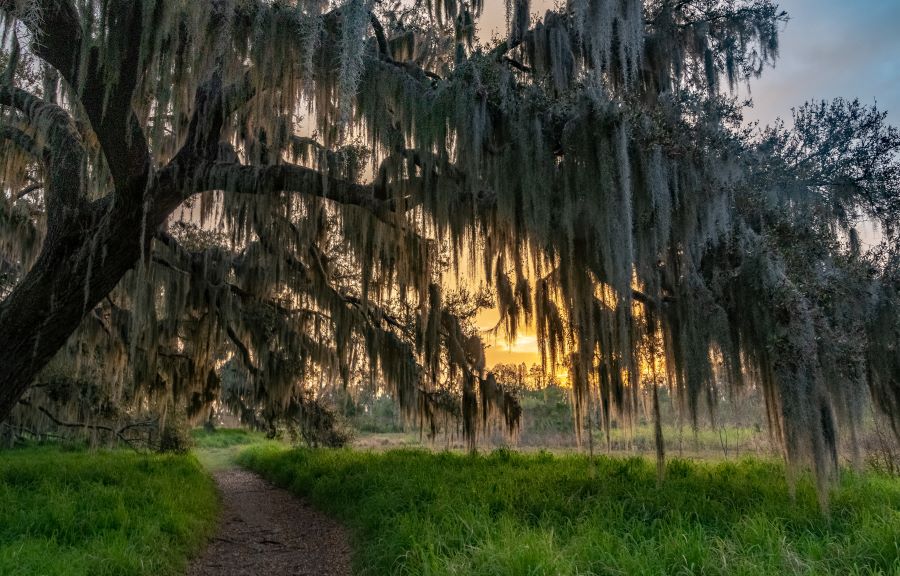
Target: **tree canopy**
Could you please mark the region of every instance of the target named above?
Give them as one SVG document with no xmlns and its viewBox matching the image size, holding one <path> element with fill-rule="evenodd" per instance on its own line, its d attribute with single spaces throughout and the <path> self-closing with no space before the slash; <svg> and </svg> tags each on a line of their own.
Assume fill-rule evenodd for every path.
<svg viewBox="0 0 900 576">
<path fill-rule="evenodd" d="M 0 89 L 3 200 L 0 205 L 0 418 L 98 419 L 118 405 L 141 411 L 185 404 L 194 414 L 218 399 L 256 419 L 304 409 L 322 386 L 368 382 L 393 395 L 409 416 L 431 426 L 457 417 L 470 440 L 493 421 L 514 430 L 520 412 L 515 399 L 487 369 L 473 315 L 494 296 L 506 336 L 532 323 L 546 366 L 568 365 L 578 414 L 598 405 L 607 427 L 612 414 L 635 416 L 647 375 L 673 389 L 687 414 L 713 408 L 721 387 L 761 386 L 771 429 L 791 463 L 811 465 L 823 485 L 836 469 L 838 442 L 853 444 L 862 409 L 870 400 L 888 415 L 900 435 L 900 253 L 900 135 L 876 108 L 844 100 L 798 106 L 791 123 L 761 128 L 745 122 L 732 90 L 761 74 L 778 56 L 778 30 L 788 16 L 769 0 L 571 0 L 537 18 L 527 0 L 508 3 L 508 31 L 503 39 L 479 40 L 477 24 L 483 1 L 289 0 L 1 0 L 6 65 Z M 860 245 L 858 227 L 876 222 L 883 238 L 874 248 Z M 453 277 L 484 278 L 493 294 L 459 288 Z M 78 385 L 59 385 L 53 374 L 75 369 Z"/>
</svg>

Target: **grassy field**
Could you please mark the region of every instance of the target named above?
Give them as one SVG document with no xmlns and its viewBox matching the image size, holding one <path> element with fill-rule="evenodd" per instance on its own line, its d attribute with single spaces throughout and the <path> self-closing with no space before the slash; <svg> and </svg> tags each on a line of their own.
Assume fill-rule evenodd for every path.
<svg viewBox="0 0 900 576">
<path fill-rule="evenodd" d="M 689 456 L 699 456 L 718 459 L 739 458 L 750 455 L 761 456 L 773 456 L 779 453 L 770 446 L 767 432 L 750 427 L 726 426 L 717 429 L 703 427 L 693 431 L 689 425 L 680 430 L 673 426 L 662 426 L 666 451 L 673 456 L 683 454 Z M 609 444 L 613 452 L 634 451 L 650 454 L 655 453 L 654 428 L 651 424 L 643 424 L 626 429 L 613 429 L 610 433 Z M 607 447 L 607 437 L 601 432 L 594 432 L 594 443 L 596 452 L 603 452 Z"/>
<path fill-rule="evenodd" d="M 266 439 L 263 433 L 237 428 L 224 428 L 208 431 L 201 428 L 198 428 L 191 431 L 191 437 L 194 449 L 206 450 L 229 449 L 238 446 L 245 446 L 249 444 L 263 443 Z"/>
<path fill-rule="evenodd" d="M 0 452 L 0 574 L 7 576 L 75 576 L 173 575 L 183 573 L 187 556 L 199 548 L 214 529 L 218 503 L 213 483 L 193 456 L 141 455 L 123 451 L 67 451 L 51 447 L 33 447 Z"/>
<path fill-rule="evenodd" d="M 747 575 L 770 574 L 900 574 L 900 481 L 886 477 L 846 473 L 831 497 L 830 518 L 823 517 L 810 482 L 801 480 L 792 501 L 780 464 L 757 460 L 714 463 L 670 462 L 664 487 L 657 489 L 654 463 L 641 459 L 596 458 L 593 462 L 582 456 L 525 455 L 503 451 L 480 457 L 412 450 L 385 452 L 287 450 L 273 446 L 249 447 L 237 457 L 240 463 L 301 494 L 348 524 L 355 536 L 355 565 L 359 575 L 459 575 L 724 574 Z"/>
<path fill-rule="evenodd" d="M 192 429 L 191 436 L 194 453 L 205 469 L 209 471 L 214 471 L 235 466 L 235 458 L 241 450 L 249 446 L 260 446 L 285 447 L 286 445 L 280 442 L 267 439 L 263 433 L 241 429 L 222 428 L 211 431 L 200 429 Z"/>
</svg>

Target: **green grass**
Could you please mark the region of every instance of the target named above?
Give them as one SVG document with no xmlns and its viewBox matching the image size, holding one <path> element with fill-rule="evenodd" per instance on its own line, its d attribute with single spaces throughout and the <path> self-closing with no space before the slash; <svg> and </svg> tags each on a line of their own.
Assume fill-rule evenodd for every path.
<svg viewBox="0 0 900 576">
<path fill-rule="evenodd" d="M 356 573 L 370 575 L 486 575 L 696 574 L 775 575 L 810 574 L 900 574 L 900 481 L 870 474 L 845 473 L 831 497 L 830 518 L 823 517 L 810 481 L 800 481 L 792 501 L 780 464 L 759 460 L 697 463 L 677 460 L 669 462 L 666 483 L 657 490 L 654 463 L 643 459 L 596 458 L 593 463 L 581 456 L 528 455 L 503 451 L 485 457 L 418 451 L 372 452 L 287 450 L 261 445 L 241 452 L 238 462 L 310 499 L 319 507 L 341 519 L 354 531 Z"/>
<path fill-rule="evenodd" d="M 244 448 L 257 445 L 286 446 L 279 441 L 267 439 L 263 433 L 241 429 L 220 428 L 212 431 L 201 429 L 192 429 L 191 434 L 194 452 L 203 467 L 210 471 L 215 471 L 235 466 L 234 461 L 238 453 Z"/>
<path fill-rule="evenodd" d="M 229 448 L 235 446 L 243 446 L 260 442 L 266 439 L 263 433 L 239 428 L 221 428 L 210 431 L 200 428 L 191 431 L 191 437 L 195 448 L 202 449 L 216 449 Z"/>
<path fill-rule="evenodd" d="M 666 450 L 670 455 L 677 455 L 679 450 L 692 455 L 697 454 L 712 457 L 735 457 L 759 452 L 773 453 L 766 432 L 749 427 L 728 426 L 717 429 L 703 427 L 693 430 L 688 425 L 680 431 L 674 426 L 666 425 L 662 427 Z M 610 443 L 613 450 L 627 450 L 632 449 L 649 452 L 655 451 L 655 431 L 652 424 L 641 424 L 628 429 L 618 428 L 610 431 Z M 598 452 L 605 449 L 607 440 L 604 433 L 597 431 L 594 435 L 595 448 Z"/>
<path fill-rule="evenodd" d="M 45 575 L 52 576 L 89 575 L 93 576 L 164 575 L 183 573 L 188 556 L 198 550 L 215 528 L 218 503 L 214 485 L 193 456 L 141 455 L 123 451 L 66 451 L 53 447 L 33 447 L 0 452 L 0 574 L 7 576 Z"/>
</svg>

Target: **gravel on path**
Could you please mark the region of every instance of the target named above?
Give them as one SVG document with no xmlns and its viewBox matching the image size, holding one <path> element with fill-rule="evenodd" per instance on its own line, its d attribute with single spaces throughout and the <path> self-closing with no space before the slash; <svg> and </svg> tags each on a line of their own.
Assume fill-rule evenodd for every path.
<svg viewBox="0 0 900 576">
<path fill-rule="evenodd" d="M 229 468 L 213 472 L 223 503 L 223 508 L 218 531 L 204 553 L 193 561 L 186 576 L 350 576 L 350 551 L 348 535 L 345 528 L 334 520 L 314 509 L 305 501 L 280 488 L 275 487 L 254 473 L 238 468 Z"/>
</svg>

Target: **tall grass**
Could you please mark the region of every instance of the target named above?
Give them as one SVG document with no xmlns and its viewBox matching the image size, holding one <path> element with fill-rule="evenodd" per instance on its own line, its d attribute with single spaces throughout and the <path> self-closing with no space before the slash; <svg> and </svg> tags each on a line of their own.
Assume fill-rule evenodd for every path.
<svg viewBox="0 0 900 576">
<path fill-rule="evenodd" d="M 34 447 L 0 452 L 0 574 L 7 576 L 45 575 L 52 576 L 87 576 L 170 575 L 182 573 L 188 556 L 199 548 L 215 527 L 218 502 L 213 483 L 193 456 L 142 455 L 121 451 L 94 452 L 66 451 L 52 447 Z"/>
<path fill-rule="evenodd" d="M 238 462 L 311 499 L 315 504 L 346 522 L 355 534 L 355 565 L 358 575 L 448 575 L 737 574 L 900 574 L 900 483 L 886 477 L 845 473 L 831 498 L 830 518 L 823 517 L 810 481 L 801 480 L 792 499 L 780 463 L 757 460 L 714 463 L 668 462 L 666 483 L 657 489 L 655 465 L 642 459 L 588 458 L 577 456 L 527 455 L 502 451 L 479 457 L 420 451 L 371 452 L 286 450 L 270 446 L 250 448 L 240 454 Z"/>
</svg>

